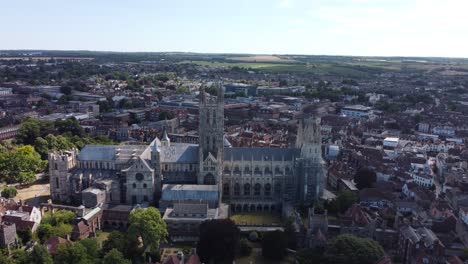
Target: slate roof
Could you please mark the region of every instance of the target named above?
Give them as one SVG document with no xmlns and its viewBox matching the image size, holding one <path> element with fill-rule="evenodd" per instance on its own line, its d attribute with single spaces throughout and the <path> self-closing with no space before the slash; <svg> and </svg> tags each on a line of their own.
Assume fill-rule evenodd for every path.
<svg viewBox="0 0 468 264">
<path fill-rule="evenodd" d="M 246 147 L 234 147 L 230 148 L 224 148 L 224 160 L 228 161 L 232 159 L 233 160 L 242 160 L 242 158 L 245 160 L 251 160 L 251 159 L 259 161 L 264 160 L 270 160 L 272 159 L 278 161 L 282 160 L 284 156 L 284 161 L 293 161 L 295 158 L 300 156 L 300 150 L 295 148 L 274 148 L 252 147 L 254 148 Z"/>
<path fill-rule="evenodd" d="M 166 163 L 198 163 L 199 147 L 197 144 L 181 143 L 171 143 L 170 146 L 165 147 L 163 146 L 160 147 L 161 151 L 160 158 L 161 156 L 161 162 Z"/>
<path fill-rule="evenodd" d="M 208 206 L 207 204 L 198 204 L 180 203 L 175 203 L 173 207 L 173 213 L 178 214 L 202 214 L 206 215 L 207 214 Z"/>
<path fill-rule="evenodd" d="M 170 201 L 187 200 L 218 200 L 218 185 L 198 185 L 176 184 L 164 184 L 162 190 L 162 200 Z"/>
<path fill-rule="evenodd" d="M 86 145 L 80 152 L 78 155 L 78 159 L 82 161 L 102 161 L 121 160 L 125 161 L 131 159 L 134 155 L 139 156 L 149 147 L 146 145 Z"/>
</svg>

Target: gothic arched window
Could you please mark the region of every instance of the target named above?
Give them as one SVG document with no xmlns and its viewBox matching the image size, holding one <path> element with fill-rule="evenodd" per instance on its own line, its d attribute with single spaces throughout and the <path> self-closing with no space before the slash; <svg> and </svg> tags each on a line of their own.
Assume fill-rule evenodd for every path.
<svg viewBox="0 0 468 264">
<path fill-rule="evenodd" d="M 282 186 L 281 188 L 281 183 L 276 183 L 274 187 L 274 192 L 275 196 L 280 196 L 281 194 L 281 190 Z"/>
<path fill-rule="evenodd" d="M 234 194 L 235 196 L 239 196 L 240 194 L 240 187 L 239 183 L 235 183 L 234 188 Z"/>
<path fill-rule="evenodd" d="M 214 185 L 216 183 L 215 178 L 213 175 L 213 174 L 210 173 L 208 174 L 204 177 L 204 184 L 207 185 Z"/>
<path fill-rule="evenodd" d="M 223 184 L 223 195 L 228 196 L 230 196 L 230 187 L 228 183 L 224 183 L 226 184 Z"/>
<path fill-rule="evenodd" d="M 267 183 L 266 185 L 265 183 L 264 190 L 264 195 L 266 196 L 270 196 L 271 194 L 271 184 Z"/>
<path fill-rule="evenodd" d="M 250 195 L 250 188 L 251 188 L 249 183 L 245 183 L 247 184 L 244 184 L 244 195 Z"/>
<path fill-rule="evenodd" d="M 256 196 L 260 196 L 261 190 L 261 185 L 258 183 L 257 182 L 254 186 L 254 195 Z"/>
</svg>

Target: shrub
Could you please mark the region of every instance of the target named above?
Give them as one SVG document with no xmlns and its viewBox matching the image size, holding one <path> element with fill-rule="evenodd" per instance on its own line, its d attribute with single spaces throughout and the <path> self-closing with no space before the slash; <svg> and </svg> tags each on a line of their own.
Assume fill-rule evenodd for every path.
<svg viewBox="0 0 468 264">
<path fill-rule="evenodd" d="M 1 196 L 7 198 L 7 199 L 15 197 L 17 194 L 18 193 L 16 188 L 14 187 L 5 187 L 1 192 Z"/>
<path fill-rule="evenodd" d="M 251 247 L 248 242 L 245 238 L 240 240 L 240 246 L 239 251 L 240 249 L 240 255 L 243 256 L 248 256 L 250 255 L 252 251 L 252 247 Z"/>
<path fill-rule="evenodd" d="M 252 231 L 249 235 L 249 240 L 253 242 L 258 241 L 259 237 L 258 233 L 256 231 Z"/>
</svg>

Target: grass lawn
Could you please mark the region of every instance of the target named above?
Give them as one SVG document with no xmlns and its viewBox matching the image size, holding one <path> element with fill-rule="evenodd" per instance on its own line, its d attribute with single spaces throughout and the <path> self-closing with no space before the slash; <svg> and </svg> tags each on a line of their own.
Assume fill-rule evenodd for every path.
<svg viewBox="0 0 468 264">
<path fill-rule="evenodd" d="M 102 245 L 102 244 L 106 239 L 107 241 L 108 235 L 109 237 L 110 232 L 109 232 L 102 231 L 98 232 L 98 234 L 96 238 L 97 242 Z"/>
<path fill-rule="evenodd" d="M 294 257 L 289 255 L 282 260 L 280 261 L 273 261 L 263 258 L 261 254 L 261 249 L 254 249 L 251 254 L 250 256 L 238 258 L 235 261 L 236 264 L 294 264 Z"/>
<path fill-rule="evenodd" d="M 17 200 L 21 199 L 24 200 L 29 200 L 36 197 L 50 196 L 50 190 L 49 183 L 43 183 L 41 184 L 35 184 L 23 189 L 18 189 L 18 193 L 16 197 L 14 198 Z"/>
<path fill-rule="evenodd" d="M 281 220 L 280 215 L 276 214 L 264 213 L 257 212 L 255 213 L 241 213 L 232 215 L 231 218 L 237 225 L 281 225 L 282 221 Z"/>
</svg>

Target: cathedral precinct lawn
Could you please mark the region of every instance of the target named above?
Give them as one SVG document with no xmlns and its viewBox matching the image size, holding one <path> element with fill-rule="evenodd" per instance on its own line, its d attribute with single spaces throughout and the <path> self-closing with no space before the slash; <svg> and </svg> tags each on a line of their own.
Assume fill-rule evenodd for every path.
<svg viewBox="0 0 468 264">
<path fill-rule="evenodd" d="M 282 222 L 279 214 L 275 214 L 263 212 L 255 212 L 250 213 L 237 213 L 232 215 L 231 218 L 237 225 L 281 225 Z"/>
<path fill-rule="evenodd" d="M 108 236 L 109 236 L 110 232 L 102 231 L 98 231 L 97 234 L 96 239 L 101 246 L 102 246 L 102 243 L 107 240 Z"/>
</svg>

